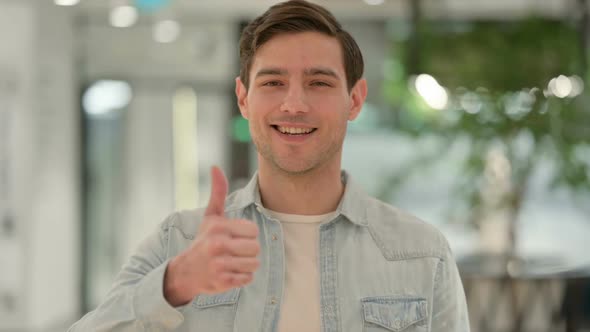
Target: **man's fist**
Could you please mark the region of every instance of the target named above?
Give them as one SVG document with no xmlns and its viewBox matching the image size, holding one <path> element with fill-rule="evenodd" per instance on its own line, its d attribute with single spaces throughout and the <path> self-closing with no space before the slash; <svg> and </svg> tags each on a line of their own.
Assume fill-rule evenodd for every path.
<svg viewBox="0 0 590 332">
<path fill-rule="evenodd" d="M 224 213 L 224 209 L 228 188 L 226 177 L 218 167 L 214 167 L 211 172 L 212 180 L 211 196 L 197 235 L 191 246 L 170 261 L 166 272 L 164 284 L 164 296 L 172 306 L 179 306 L 187 303 L 200 294 L 210 294 L 221 293 L 233 288 L 244 286 L 252 281 L 254 273 L 260 265 L 257 256 L 260 250 L 258 239 L 258 226 L 252 221 L 241 219 L 226 219 Z"/>
</svg>

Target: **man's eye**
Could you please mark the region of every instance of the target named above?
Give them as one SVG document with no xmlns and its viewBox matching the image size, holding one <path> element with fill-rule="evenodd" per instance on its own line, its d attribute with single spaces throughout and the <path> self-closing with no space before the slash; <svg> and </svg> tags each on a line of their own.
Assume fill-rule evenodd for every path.
<svg viewBox="0 0 590 332">
<path fill-rule="evenodd" d="M 332 86 L 329 83 L 321 81 L 315 81 L 311 83 L 311 85 L 316 86 L 328 86 L 326 87 Z"/>
<path fill-rule="evenodd" d="M 270 81 L 265 83 L 264 82 L 263 86 L 281 86 L 282 84 L 281 82 L 277 81 Z"/>
</svg>

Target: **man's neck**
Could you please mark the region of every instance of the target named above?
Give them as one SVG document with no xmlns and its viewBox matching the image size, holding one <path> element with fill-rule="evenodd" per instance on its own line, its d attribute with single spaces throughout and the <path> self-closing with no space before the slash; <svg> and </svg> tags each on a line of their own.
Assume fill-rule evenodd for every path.
<svg viewBox="0 0 590 332">
<path fill-rule="evenodd" d="M 264 163 L 259 163 L 258 181 L 261 198 L 265 208 L 282 213 L 304 215 L 319 215 L 329 213 L 336 210 L 344 191 L 344 186 L 341 180 L 340 164 L 334 165 L 327 165 L 304 174 L 295 175 L 291 175 Z"/>
</svg>

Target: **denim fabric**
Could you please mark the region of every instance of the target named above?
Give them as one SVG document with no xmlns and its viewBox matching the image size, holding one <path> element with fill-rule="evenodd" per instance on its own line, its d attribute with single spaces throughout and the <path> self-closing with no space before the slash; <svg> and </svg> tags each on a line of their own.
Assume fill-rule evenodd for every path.
<svg viewBox="0 0 590 332">
<path fill-rule="evenodd" d="M 323 332 L 351 331 L 458 332 L 469 331 L 468 316 L 464 293 L 457 267 L 445 238 L 435 228 L 400 210 L 368 196 L 353 183 L 344 171 L 341 175 L 346 188 L 338 209 L 338 216 L 320 226 L 319 258 L 321 319 Z M 280 313 L 285 266 L 282 229 L 280 222 L 263 214 L 256 174 L 246 187 L 231 194 L 226 201 L 226 217 L 231 218 L 245 218 L 256 222 L 260 228 L 261 263 L 252 283 L 245 287 L 220 294 L 198 296 L 189 304 L 179 308 L 172 308 L 163 297 L 163 278 L 168 261 L 189 246 L 195 235 L 204 213 L 203 209 L 177 212 L 168 217 L 153 234 L 142 243 L 120 272 L 104 303 L 71 327 L 70 331 L 188 331 L 196 332 L 275 331 Z"/>
</svg>

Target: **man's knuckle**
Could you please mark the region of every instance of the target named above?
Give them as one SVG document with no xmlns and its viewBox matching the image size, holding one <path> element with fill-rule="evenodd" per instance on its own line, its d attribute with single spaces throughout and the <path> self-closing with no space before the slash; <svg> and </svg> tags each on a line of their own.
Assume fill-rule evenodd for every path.
<svg viewBox="0 0 590 332">
<path fill-rule="evenodd" d="M 214 273 L 220 273 L 223 271 L 224 271 L 226 264 L 224 260 L 220 259 L 215 259 L 213 260 L 212 260 L 210 265 L 211 269 Z"/>
<path fill-rule="evenodd" d="M 260 250 L 260 245 L 256 242 L 252 241 L 248 241 L 248 242 L 244 244 L 244 252 L 248 254 L 248 256 L 257 256 Z"/>
<path fill-rule="evenodd" d="M 253 251 L 255 255 L 257 255 L 260 253 L 261 247 L 260 249 L 260 244 L 257 242 L 255 242 L 253 247 Z"/>
<path fill-rule="evenodd" d="M 253 235 L 258 236 L 259 234 L 259 229 L 257 225 L 255 223 L 251 222 L 250 223 L 250 231 Z"/>
<path fill-rule="evenodd" d="M 223 233 L 225 230 L 225 226 L 220 222 L 213 222 L 209 229 L 209 232 L 212 233 L 216 234 Z"/>
<path fill-rule="evenodd" d="M 216 238 L 212 239 L 209 240 L 207 248 L 209 254 L 214 255 L 219 253 L 223 250 L 224 246 L 224 242 L 220 239 Z"/>
</svg>

